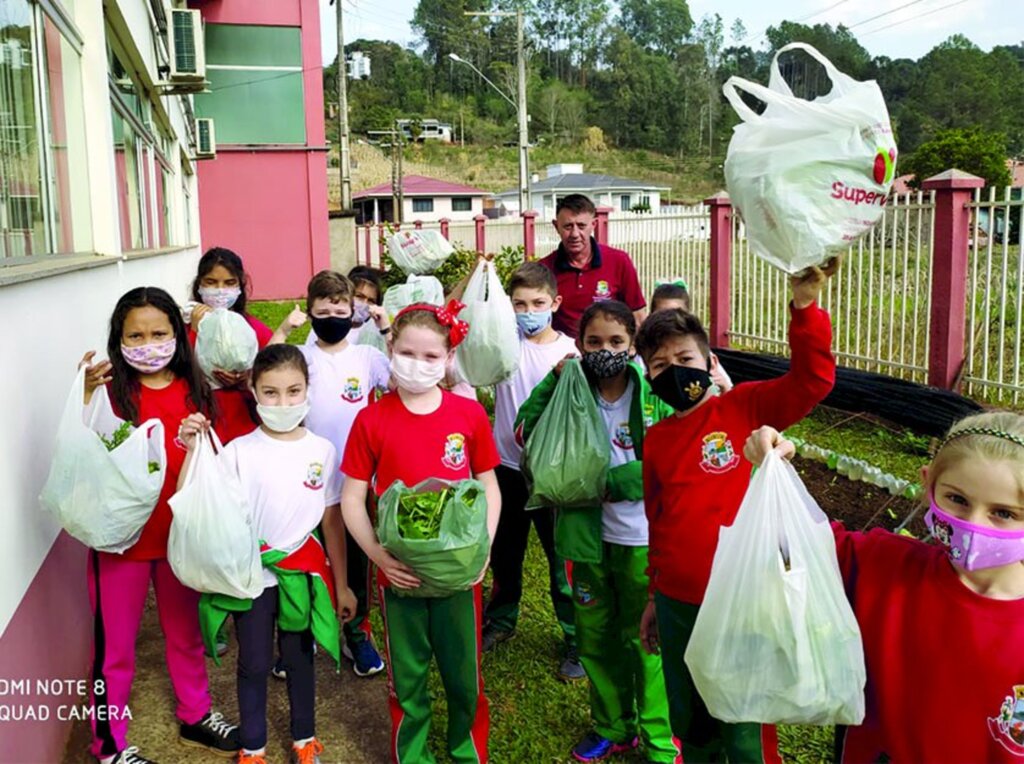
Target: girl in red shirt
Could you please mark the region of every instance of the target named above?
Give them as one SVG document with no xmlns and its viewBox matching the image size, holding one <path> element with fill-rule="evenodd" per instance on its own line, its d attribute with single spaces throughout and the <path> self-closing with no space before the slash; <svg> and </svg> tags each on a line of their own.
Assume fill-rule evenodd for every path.
<svg viewBox="0 0 1024 764">
<path fill-rule="evenodd" d="M 91 683 L 94 708 L 92 753 L 104 764 L 146 764 L 149 760 L 127 744 L 128 711 L 135 660 L 135 645 L 149 587 L 153 580 L 162 631 L 165 635 L 168 670 L 176 697 L 181 742 L 227 755 L 239 749 L 237 728 L 212 710 L 198 618 L 199 595 L 178 582 L 165 558 L 171 515 L 168 500 L 174 492 L 185 455 L 176 438 L 182 418 L 199 411 L 212 418 L 215 407 L 210 391 L 193 359 L 180 309 L 163 289 L 142 286 L 125 293 L 118 302 L 111 317 L 106 360 L 93 365 L 94 351 L 86 353 L 85 405 L 100 385 L 107 385 L 115 414 L 137 426 L 148 419 L 159 418 L 165 428 L 166 472 L 160 498 L 137 543 L 120 555 L 92 551 L 89 556 L 88 587 L 95 620 Z"/>
<path fill-rule="evenodd" d="M 925 519 L 935 543 L 927 543 L 880 529 L 857 533 L 834 524 L 837 550 L 848 595 L 862 631 L 868 676 L 866 717 L 862 725 L 838 730 L 838 749 L 844 762 L 919 762 L 961 764 L 968 762 L 1020 762 L 1024 756 L 1024 653 L 1018 648 L 1024 637 L 1024 416 L 1008 412 L 991 412 L 968 417 L 954 425 L 921 476 L 930 502 Z M 748 439 L 744 454 L 756 465 L 773 447 L 790 456 L 794 446 L 776 431 L 764 426 Z"/>
<path fill-rule="evenodd" d="M 436 657 L 448 703 L 448 750 L 455 763 L 487 764 L 488 705 L 480 675 L 481 590 L 482 573 L 473 588 L 445 597 L 396 596 L 395 589 L 413 589 L 421 583 L 413 570 L 382 549 L 366 511 L 367 492 L 372 483 L 378 498 L 398 478 L 410 487 L 430 478 L 456 481 L 474 477 L 486 487 L 487 527 L 492 542 L 498 525 L 500 495 L 494 470 L 500 461 L 486 413 L 480 404 L 439 388 L 454 347 L 465 335 L 469 327 L 454 316 L 462 306 L 451 302 L 446 308 L 417 304 L 400 311 L 391 329 L 391 370 L 397 389 L 359 412 L 348 440 L 341 468 L 346 477 L 341 500 L 345 526 L 379 570 L 378 583 L 387 641 L 392 726 L 391 761 L 430 764 L 436 760 L 428 747 L 431 707 L 427 681 L 432 657 Z"/>
</svg>

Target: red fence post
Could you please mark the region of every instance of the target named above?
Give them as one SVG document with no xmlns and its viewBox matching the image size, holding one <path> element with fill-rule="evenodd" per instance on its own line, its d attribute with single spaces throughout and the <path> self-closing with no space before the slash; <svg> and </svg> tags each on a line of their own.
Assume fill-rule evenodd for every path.
<svg viewBox="0 0 1024 764">
<path fill-rule="evenodd" d="M 536 219 L 538 214 L 534 209 L 520 213 L 523 220 L 523 231 L 524 257 L 525 261 L 532 261 L 535 257 L 535 231 Z"/>
<path fill-rule="evenodd" d="M 367 266 L 372 266 L 372 224 L 368 222 L 365 226 L 365 258 Z"/>
<path fill-rule="evenodd" d="M 383 264 L 384 246 L 384 224 L 378 224 L 378 249 L 379 263 Z"/>
<path fill-rule="evenodd" d="M 729 347 L 729 340 L 731 305 L 731 255 L 732 233 L 732 211 L 730 198 L 726 192 L 722 191 L 703 201 L 708 206 L 710 217 L 710 278 L 709 301 L 710 324 L 709 337 L 712 347 L 725 348 Z"/>
<path fill-rule="evenodd" d="M 447 218 L 441 218 L 439 222 L 440 222 L 440 233 L 446 240 L 450 238 L 449 235 L 449 228 L 450 220 Z"/>
<path fill-rule="evenodd" d="M 423 221 L 418 219 L 414 221 L 414 229 L 419 230 L 421 230 L 423 226 Z"/>
<path fill-rule="evenodd" d="M 475 232 L 476 243 L 475 244 L 477 252 L 482 253 L 486 253 L 485 244 L 485 226 L 487 218 L 482 214 L 474 217 L 475 225 L 476 223 Z"/>
<path fill-rule="evenodd" d="M 933 237 L 928 373 L 928 383 L 933 386 L 951 390 L 955 387 L 966 359 L 966 319 L 969 235 L 970 231 L 970 211 L 966 206 L 971 200 L 974 189 L 984 187 L 984 179 L 955 169 L 951 169 L 925 180 L 922 185 L 923 189 L 935 191 L 935 219 Z"/>
<path fill-rule="evenodd" d="M 601 206 L 596 208 L 596 216 L 595 237 L 599 245 L 608 245 L 608 231 L 609 213 L 615 210 L 612 207 Z"/>
</svg>

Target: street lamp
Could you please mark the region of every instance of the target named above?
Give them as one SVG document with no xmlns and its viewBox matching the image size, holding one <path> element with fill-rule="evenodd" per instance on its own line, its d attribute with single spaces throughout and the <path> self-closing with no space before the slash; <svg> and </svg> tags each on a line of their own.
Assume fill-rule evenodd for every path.
<svg viewBox="0 0 1024 764">
<path fill-rule="evenodd" d="M 464 64 L 470 68 L 516 109 L 518 118 L 519 136 L 519 210 L 521 214 L 531 208 L 528 184 L 529 180 L 528 159 L 528 122 L 526 96 L 524 62 L 522 48 L 522 30 L 520 17 L 519 42 L 519 75 L 518 102 L 514 100 L 474 65 L 453 52 L 447 55 L 454 62 Z"/>
</svg>

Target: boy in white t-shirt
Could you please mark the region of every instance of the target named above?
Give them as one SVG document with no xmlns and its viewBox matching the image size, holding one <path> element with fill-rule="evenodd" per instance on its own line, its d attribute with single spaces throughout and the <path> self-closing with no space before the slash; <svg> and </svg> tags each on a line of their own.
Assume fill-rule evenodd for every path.
<svg viewBox="0 0 1024 764">
<path fill-rule="evenodd" d="M 390 375 L 389 361 L 381 351 L 366 345 L 353 345 L 348 338 L 353 322 L 354 291 L 352 283 L 344 276 L 332 271 L 322 271 L 314 276 L 308 285 L 306 305 L 317 341 L 299 348 L 308 364 L 310 381 L 309 397 L 311 408 L 305 422 L 311 431 L 327 439 L 342 454 L 356 416 L 379 391 L 387 388 Z M 353 673 L 363 678 L 383 671 L 384 663 L 373 642 L 370 623 L 366 616 L 368 607 L 367 592 L 368 559 L 356 543 L 348 539 L 348 581 L 358 600 L 357 616 L 344 625 L 344 656 L 353 662 Z M 275 332 L 275 340 L 283 341 L 287 334 L 305 322 L 308 316 L 297 307 Z"/>
<path fill-rule="evenodd" d="M 368 345 L 383 350 L 386 346 L 386 338 L 390 331 L 390 326 L 386 311 L 381 307 L 383 294 L 382 281 L 383 271 L 369 266 L 359 265 L 352 268 L 348 273 L 348 278 L 353 287 L 352 308 L 352 329 L 346 340 L 352 345 Z M 315 330 L 310 330 L 303 345 L 310 346 L 316 344 L 318 338 Z"/>
<path fill-rule="evenodd" d="M 492 551 L 493 586 L 484 616 L 483 649 L 487 651 L 514 635 L 522 592 L 523 563 L 532 521 L 549 563 L 550 593 L 555 612 L 565 636 L 566 653 L 558 674 L 565 679 L 582 679 L 585 675 L 576 655 L 573 608 L 565 561 L 557 557 L 554 550 L 554 510 L 550 508 L 525 511 L 528 487 L 520 468 L 521 448 L 516 441 L 514 422 L 519 408 L 535 387 L 561 359 L 577 353 L 574 340 L 551 327 L 552 315 L 561 304 L 554 275 L 536 261 L 521 266 L 511 278 L 509 289 L 520 331 L 520 363 L 517 371 L 508 381 L 496 385 L 494 435 L 502 462 L 496 471 L 502 495 L 502 512 Z"/>
<path fill-rule="evenodd" d="M 240 716 L 238 764 L 266 764 L 267 722 L 267 683 L 271 671 L 275 625 L 287 674 L 294 762 L 317 762 L 324 749 L 315 736 L 314 638 L 336 660 L 341 660 L 334 611 L 344 621 L 353 615 L 357 602 L 346 581 L 344 530 L 340 512 L 341 479 L 338 452 L 332 444 L 301 426 L 308 410 L 308 369 L 300 352 L 292 346 L 276 345 L 265 348 L 256 356 L 252 376 L 261 427 L 234 440 L 221 452 L 220 459 L 240 480 L 258 537 L 263 543 L 264 591 L 252 601 L 237 601 L 229 608 L 224 597 L 204 595 L 199 607 L 208 643 L 232 611 L 239 645 L 237 690 Z M 178 435 L 191 451 L 198 431 L 208 429 L 209 421 L 201 414 L 192 414 L 183 421 Z M 323 522 L 326 542 L 321 544 L 315 532 Z M 187 474 L 183 468 L 179 489 Z"/>
</svg>

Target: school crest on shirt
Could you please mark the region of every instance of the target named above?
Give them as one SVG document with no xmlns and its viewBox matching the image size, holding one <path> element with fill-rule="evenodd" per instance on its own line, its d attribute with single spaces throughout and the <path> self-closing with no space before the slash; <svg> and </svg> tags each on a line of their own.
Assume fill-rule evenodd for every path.
<svg viewBox="0 0 1024 764">
<path fill-rule="evenodd" d="M 454 470 L 460 469 L 466 464 L 465 443 L 465 436 L 460 433 L 454 433 L 447 436 L 442 460 L 442 464 L 447 467 Z"/>
<path fill-rule="evenodd" d="M 611 296 L 610 286 L 606 280 L 600 280 L 596 283 L 594 297 L 594 301 L 608 300 Z"/>
<path fill-rule="evenodd" d="M 364 393 L 359 378 L 355 377 L 351 377 L 346 380 L 341 396 L 344 400 L 350 403 L 356 403 L 364 399 Z"/>
<path fill-rule="evenodd" d="M 312 490 L 321 490 L 324 485 L 324 465 L 319 462 L 313 462 L 308 465 L 306 479 L 303 484 L 306 487 Z"/>
<path fill-rule="evenodd" d="M 714 474 L 724 473 L 736 467 L 740 461 L 740 457 L 736 453 L 726 433 L 721 431 L 708 434 L 703 437 L 701 468 L 706 472 Z"/>
<path fill-rule="evenodd" d="M 620 423 L 616 428 L 613 435 L 612 442 L 617 448 L 624 450 L 629 450 L 633 449 L 633 440 L 631 434 L 629 423 Z"/>
<path fill-rule="evenodd" d="M 1006 696 L 996 717 L 987 719 L 989 730 L 994 739 L 1015 756 L 1024 757 L 1024 685 L 1014 685 L 1012 689 L 1012 695 Z"/>
<path fill-rule="evenodd" d="M 654 423 L 654 404 L 648 402 L 643 405 L 643 422 L 645 428 L 650 428 Z"/>
</svg>

